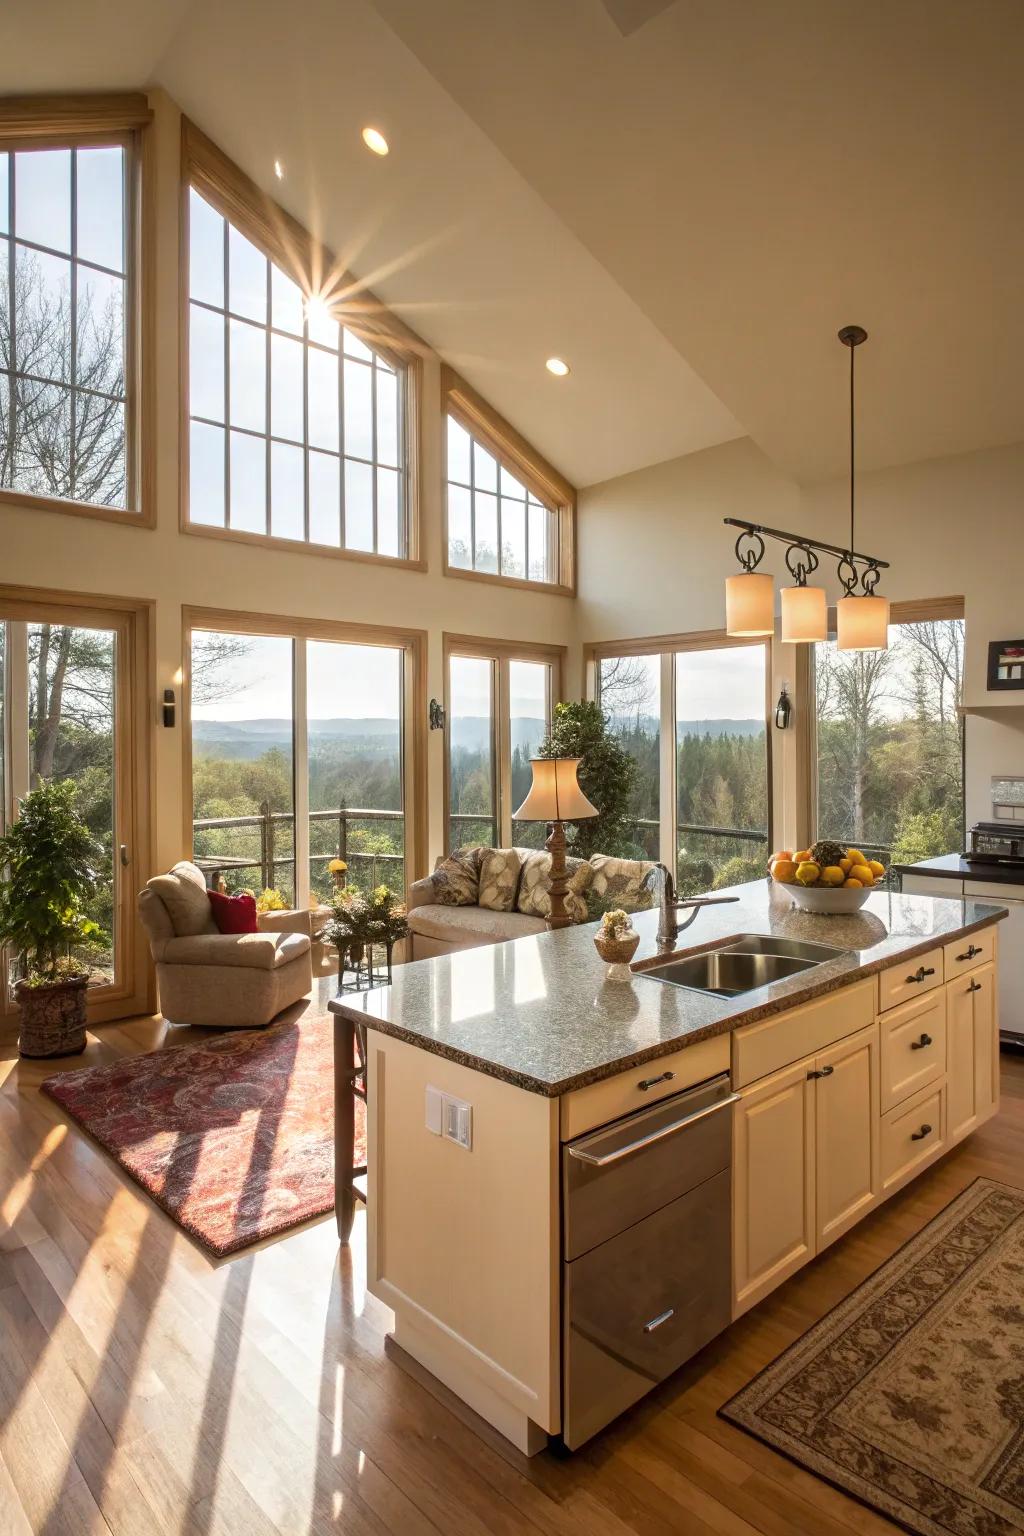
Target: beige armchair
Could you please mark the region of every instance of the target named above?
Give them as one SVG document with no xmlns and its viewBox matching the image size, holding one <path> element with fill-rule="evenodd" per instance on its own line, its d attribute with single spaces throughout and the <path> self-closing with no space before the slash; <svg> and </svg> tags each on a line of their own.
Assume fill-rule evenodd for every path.
<svg viewBox="0 0 1024 1536">
<path fill-rule="evenodd" d="M 139 898 L 139 910 L 156 967 L 161 1012 L 172 1023 L 229 1028 L 263 1027 L 287 1006 L 308 994 L 312 986 L 310 937 L 306 933 L 267 931 L 237 935 L 220 934 L 213 920 L 203 875 L 193 863 L 181 861 L 167 874 L 151 879 Z"/>
</svg>

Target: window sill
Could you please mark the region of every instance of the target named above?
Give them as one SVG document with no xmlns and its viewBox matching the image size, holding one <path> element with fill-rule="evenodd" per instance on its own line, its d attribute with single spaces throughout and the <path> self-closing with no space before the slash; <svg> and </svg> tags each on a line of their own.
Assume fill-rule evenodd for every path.
<svg viewBox="0 0 1024 1536">
<path fill-rule="evenodd" d="M 79 502 L 6 489 L 0 489 L 0 504 L 36 511 L 51 512 L 112 522 L 134 527 L 152 530 L 156 525 L 154 516 L 143 512 L 84 502 Z"/>
<path fill-rule="evenodd" d="M 503 576 L 497 573 L 485 572 L 459 567 L 453 567 L 445 560 L 443 567 L 443 576 L 486 583 L 514 589 L 534 591 L 548 595 L 563 597 L 576 597 L 575 587 L 520 578 Z"/>
<path fill-rule="evenodd" d="M 180 531 L 185 534 L 235 543 L 242 543 L 261 548 L 376 565 L 395 569 L 427 572 L 426 560 L 391 556 L 370 552 L 325 545 L 303 540 L 293 540 L 271 535 L 254 534 L 245 531 L 194 524 L 187 522 L 182 523 Z"/>
</svg>

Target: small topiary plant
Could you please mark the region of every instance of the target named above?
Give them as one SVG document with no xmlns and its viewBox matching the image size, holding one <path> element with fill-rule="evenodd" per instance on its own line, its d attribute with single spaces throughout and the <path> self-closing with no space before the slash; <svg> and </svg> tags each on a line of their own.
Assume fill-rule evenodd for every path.
<svg viewBox="0 0 1024 1536">
<path fill-rule="evenodd" d="M 50 985 L 89 975 L 89 966 L 71 956 L 72 947 L 104 941 L 105 936 L 97 923 L 88 916 L 87 905 L 95 894 L 97 881 L 95 862 L 102 852 L 76 810 L 76 787 L 71 780 L 44 782 L 20 801 L 18 818 L 0 842 L 0 944 L 8 945 L 17 957 L 24 982 L 29 988 Z"/>
<path fill-rule="evenodd" d="M 548 736 L 537 755 L 544 758 L 579 758 L 578 781 L 585 795 L 598 810 L 598 815 L 579 822 L 570 836 L 569 852 L 584 860 L 597 853 L 634 857 L 633 841 L 628 828 L 628 809 L 637 771 L 636 762 L 608 729 L 609 718 L 595 701 L 557 702 Z"/>
</svg>

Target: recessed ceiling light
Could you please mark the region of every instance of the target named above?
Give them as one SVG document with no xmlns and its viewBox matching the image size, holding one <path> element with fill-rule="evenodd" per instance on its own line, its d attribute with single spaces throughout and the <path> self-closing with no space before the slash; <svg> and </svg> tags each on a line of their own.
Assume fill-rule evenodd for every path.
<svg viewBox="0 0 1024 1536">
<path fill-rule="evenodd" d="M 284 176 L 284 169 L 282 163 L 279 159 L 274 159 L 274 172 L 277 179 L 282 180 Z"/>
<path fill-rule="evenodd" d="M 570 367 L 563 359 L 556 357 L 552 357 L 546 360 L 545 366 L 550 373 L 558 377 L 565 377 L 571 372 Z"/>
<path fill-rule="evenodd" d="M 362 138 L 367 147 L 374 153 L 380 156 L 386 156 L 389 152 L 389 145 L 387 140 L 377 128 L 368 125 L 362 131 Z"/>
</svg>

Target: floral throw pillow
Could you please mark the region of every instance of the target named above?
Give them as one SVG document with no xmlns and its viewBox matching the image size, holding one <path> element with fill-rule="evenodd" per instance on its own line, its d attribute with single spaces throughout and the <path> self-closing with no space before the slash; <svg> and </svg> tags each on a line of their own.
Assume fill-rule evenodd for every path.
<svg viewBox="0 0 1024 1536">
<path fill-rule="evenodd" d="M 481 859 L 486 850 L 481 846 L 454 850 L 449 856 L 441 861 L 430 877 L 436 904 L 448 906 L 465 906 L 476 905 L 478 901 Z"/>
<path fill-rule="evenodd" d="M 524 914 L 548 919 L 551 911 L 550 890 L 551 855 L 546 852 L 528 852 L 523 850 L 524 860 L 517 903 L 518 911 Z M 566 864 L 570 879 L 566 897 L 566 910 L 573 923 L 587 922 L 588 917 L 586 893 L 592 878 L 592 869 L 586 861 L 567 856 Z"/>
<path fill-rule="evenodd" d="M 481 856 L 478 903 L 480 907 L 499 912 L 513 912 L 515 908 L 522 864 L 522 857 L 516 849 L 486 849 Z"/>
<path fill-rule="evenodd" d="M 653 906 L 656 900 L 656 865 L 650 861 L 620 858 L 598 854 L 591 857 L 592 881 L 590 892 L 590 908 L 598 914 L 609 909 L 620 908 L 628 912 L 645 910 Z"/>
</svg>

